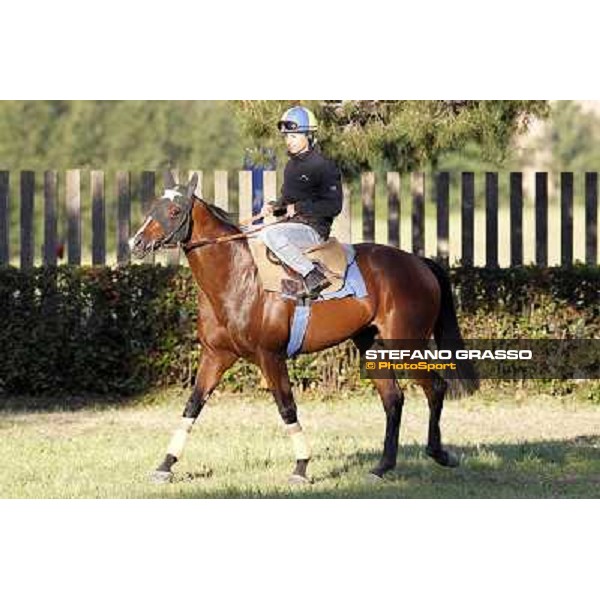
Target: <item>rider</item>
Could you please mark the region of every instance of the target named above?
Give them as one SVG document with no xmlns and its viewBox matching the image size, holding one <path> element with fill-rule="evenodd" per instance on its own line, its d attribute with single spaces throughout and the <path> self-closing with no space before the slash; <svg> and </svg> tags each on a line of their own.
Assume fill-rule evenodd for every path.
<svg viewBox="0 0 600 600">
<path fill-rule="evenodd" d="M 287 221 L 266 227 L 258 234 L 266 246 L 284 263 L 303 277 L 309 297 L 316 297 L 331 284 L 323 272 L 304 255 L 302 251 L 324 242 L 329 236 L 333 220 L 342 210 L 343 199 L 340 173 L 335 163 L 323 157 L 315 148 L 315 137 L 318 127 L 314 114 L 305 107 L 295 106 L 283 113 L 277 127 L 285 138 L 290 159 L 285 167 L 281 198 L 265 206 L 264 214 L 282 215 L 286 213 L 291 216 Z"/>
</svg>

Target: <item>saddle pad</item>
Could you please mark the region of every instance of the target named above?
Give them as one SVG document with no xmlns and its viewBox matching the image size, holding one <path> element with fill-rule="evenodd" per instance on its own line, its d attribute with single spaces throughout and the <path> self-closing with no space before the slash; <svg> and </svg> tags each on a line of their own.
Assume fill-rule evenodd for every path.
<svg viewBox="0 0 600 600">
<path fill-rule="evenodd" d="M 341 290 L 344 284 L 344 277 L 348 262 L 345 247 L 334 238 L 330 238 L 326 243 L 307 249 L 304 253 L 311 261 L 320 263 L 324 268 L 325 273 L 332 284 L 326 291 L 329 293 Z M 251 252 L 258 269 L 259 276 L 265 290 L 269 291 L 282 292 L 282 279 L 290 279 L 290 276 L 281 265 L 272 263 L 267 256 L 266 247 L 259 238 L 249 238 L 248 241 Z"/>
<path fill-rule="evenodd" d="M 328 294 L 324 294 L 321 298 L 314 300 L 313 303 L 326 301 L 335 298 L 341 298 L 351 296 L 357 298 L 363 298 L 368 295 L 365 282 L 355 257 L 355 253 L 352 246 L 346 245 L 349 255 L 350 266 L 348 267 L 343 288 L 339 291 Z M 301 349 L 308 327 L 312 306 L 312 304 L 306 305 L 296 304 L 292 321 L 289 342 L 288 340 L 287 353 L 288 357 L 294 357 Z"/>
</svg>

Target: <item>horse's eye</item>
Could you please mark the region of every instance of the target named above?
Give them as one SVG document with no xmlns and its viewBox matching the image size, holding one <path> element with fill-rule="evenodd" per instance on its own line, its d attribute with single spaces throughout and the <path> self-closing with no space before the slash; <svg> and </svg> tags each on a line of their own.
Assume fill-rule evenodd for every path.
<svg viewBox="0 0 600 600">
<path fill-rule="evenodd" d="M 171 205 L 168 210 L 169 216 L 172 219 L 176 218 L 180 213 L 181 212 L 181 208 L 179 206 L 175 205 Z"/>
</svg>

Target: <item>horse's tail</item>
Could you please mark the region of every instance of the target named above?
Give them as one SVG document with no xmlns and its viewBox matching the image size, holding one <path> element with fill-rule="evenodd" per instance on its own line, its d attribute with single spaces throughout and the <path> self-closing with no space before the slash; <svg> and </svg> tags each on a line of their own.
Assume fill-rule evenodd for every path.
<svg viewBox="0 0 600 600">
<path fill-rule="evenodd" d="M 438 349 L 455 351 L 465 348 L 457 318 L 450 280 L 444 268 L 429 258 L 424 258 L 424 260 L 437 279 L 441 292 L 440 311 L 434 326 L 434 336 Z M 479 378 L 472 361 L 463 359 L 456 361 L 458 378 L 447 378 L 449 393 L 453 396 L 472 395 L 479 387 Z"/>
</svg>

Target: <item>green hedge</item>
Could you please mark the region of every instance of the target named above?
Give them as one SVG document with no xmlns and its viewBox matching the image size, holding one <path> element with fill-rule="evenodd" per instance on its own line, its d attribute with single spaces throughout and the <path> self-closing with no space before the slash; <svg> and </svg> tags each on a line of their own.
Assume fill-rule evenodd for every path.
<svg viewBox="0 0 600 600">
<path fill-rule="evenodd" d="M 0 270 L 0 391 L 9 394 L 107 393 L 128 394 L 150 387 L 189 381 L 196 357 L 195 344 L 195 283 L 185 269 L 135 266 L 124 268 L 43 268 L 25 271 L 12 268 Z"/>
<path fill-rule="evenodd" d="M 199 352 L 196 342 L 196 287 L 188 268 L 136 266 L 117 268 L 83 268 L 65 267 L 22 270 L 8 267 L 0 269 L 0 395 L 26 395 L 97 394 L 128 395 L 159 386 L 193 384 Z M 577 265 L 571 268 L 520 267 L 512 269 L 454 268 L 450 272 L 455 289 L 464 337 L 600 337 L 599 302 L 600 268 Z M 300 388 L 315 386 L 325 390 L 356 389 L 370 384 L 359 379 L 356 352 L 350 342 L 317 354 L 300 357 L 289 364 L 292 378 Z M 241 361 L 224 376 L 223 388 L 235 391 L 255 389 L 260 377 L 255 367 Z"/>
</svg>

